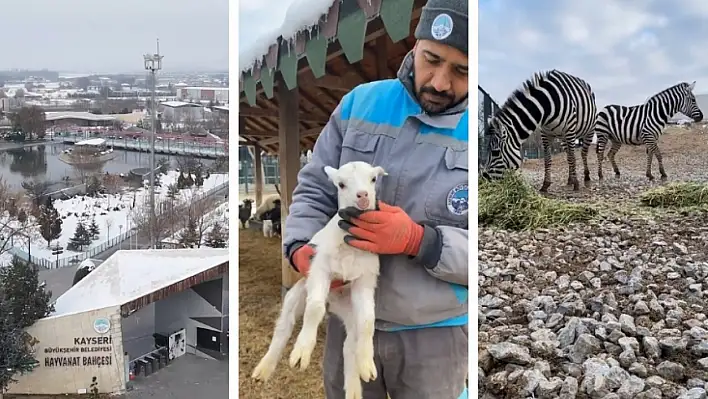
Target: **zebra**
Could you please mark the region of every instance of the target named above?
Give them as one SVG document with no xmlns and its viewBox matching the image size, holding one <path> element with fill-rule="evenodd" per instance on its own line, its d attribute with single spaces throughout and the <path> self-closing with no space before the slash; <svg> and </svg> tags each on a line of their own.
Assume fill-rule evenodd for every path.
<svg viewBox="0 0 708 399">
<path fill-rule="evenodd" d="M 669 119 L 679 112 L 691 118 L 696 122 L 703 120 L 703 114 L 698 106 L 693 92 L 696 82 L 691 83 L 683 82 L 666 89 L 650 97 L 644 104 L 632 106 L 607 105 L 600 111 L 596 125 L 598 166 L 598 179 L 603 180 L 602 164 L 604 157 L 604 152 L 609 139 L 612 145 L 608 155 L 617 179 L 621 175 L 615 159 L 617 153 L 623 144 L 638 146 L 644 144 L 646 148 L 647 157 L 646 176 L 650 181 L 655 179 L 650 171 L 654 155 L 658 162 L 662 181 L 666 180 L 667 176 L 663 164 L 662 155 L 658 146 L 658 139 Z"/>
<path fill-rule="evenodd" d="M 480 172 L 483 179 L 498 179 L 506 169 L 518 169 L 523 159 L 521 151 L 522 144 L 536 131 L 540 131 L 544 155 L 544 179 L 540 191 L 545 193 L 551 185 L 550 169 L 551 165 L 550 138 L 562 136 L 569 168 L 568 185 L 572 185 L 574 191 L 579 191 L 579 184 L 576 172 L 576 161 L 574 153 L 575 141 L 579 140 L 582 146 L 581 152 L 584 168 L 584 177 L 586 182 L 590 181 L 590 174 L 587 162 L 588 149 L 592 141 L 597 114 L 595 96 L 590 85 L 579 77 L 554 69 L 549 71 L 537 72 L 518 89 L 514 91 L 493 117 L 489 118 L 489 129 L 490 135 L 488 156 L 486 164 Z"/>
</svg>

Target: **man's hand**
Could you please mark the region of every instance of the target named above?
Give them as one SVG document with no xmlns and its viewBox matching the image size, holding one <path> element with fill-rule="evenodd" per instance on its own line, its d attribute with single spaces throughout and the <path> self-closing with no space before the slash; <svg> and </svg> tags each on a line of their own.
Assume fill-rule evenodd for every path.
<svg viewBox="0 0 708 399">
<path fill-rule="evenodd" d="M 362 211 L 352 207 L 342 209 L 338 213 L 343 220 L 339 221 L 338 226 L 350 234 L 344 239 L 347 244 L 357 248 L 378 254 L 404 254 L 415 257 L 419 252 L 424 231 L 424 227 L 416 223 L 399 207 L 391 206 L 379 201 L 377 210 Z"/>
<path fill-rule="evenodd" d="M 314 257 L 316 252 L 315 250 L 315 246 L 311 244 L 306 244 L 295 251 L 292 256 L 292 261 L 299 273 L 307 277 L 309 273 L 311 265 L 312 260 Z M 338 288 L 344 285 L 343 281 L 337 280 L 331 282 L 330 289 Z"/>
</svg>

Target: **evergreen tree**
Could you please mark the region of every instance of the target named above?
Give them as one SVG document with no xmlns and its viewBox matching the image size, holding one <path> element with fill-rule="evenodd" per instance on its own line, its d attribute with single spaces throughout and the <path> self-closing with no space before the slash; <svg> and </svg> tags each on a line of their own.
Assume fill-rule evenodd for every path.
<svg viewBox="0 0 708 399">
<path fill-rule="evenodd" d="M 180 173 L 177 179 L 177 188 L 179 189 L 183 189 L 186 187 L 185 183 L 185 179 L 184 175 L 182 171 L 180 171 Z"/>
<path fill-rule="evenodd" d="M 98 226 L 95 220 L 95 218 L 93 218 L 90 225 L 88 230 L 89 234 L 92 239 L 97 238 L 100 233 L 99 227 Z"/>
<path fill-rule="evenodd" d="M 71 250 L 81 250 L 85 246 L 91 244 L 91 239 L 89 231 L 85 227 L 82 222 L 79 222 L 76 228 L 74 235 L 70 240 L 68 247 Z"/>
<path fill-rule="evenodd" d="M 39 284 L 38 270 L 26 262 L 17 257 L 13 257 L 11 264 L 1 269 L 0 270 L 0 286 L 4 299 L 7 303 L 10 310 L 10 322 L 24 328 L 31 326 L 35 321 L 48 315 L 54 310 L 51 300 L 51 292 L 45 291 L 44 284 Z"/>
<path fill-rule="evenodd" d="M 197 169 L 196 171 L 195 169 L 194 181 L 194 185 L 198 187 L 199 187 L 203 186 L 204 182 L 204 178 L 203 178 L 201 169 Z"/>
<path fill-rule="evenodd" d="M 207 235 L 206 240 L 206 246 L 214 248 L 226 248 L 226 241 L 227 237 L 224 231 L 222 226 L 220 222 L 215 222 L 212 226 L 212 228 Z"/>
<path fill-rule="evenodd" d="M 54 310 L 51 301 L 51 293 L 44 290 L 44 285 L 39 283 L 38 271 L 15 256 L 10 265 L 0 269 L 0 349 L 0 393 L 5 392 L 16 375 L 30 372 L 37 366 L 33 346 L 38 342 L 24 330 L 33 324 L 39 319 L 49 315 Z"/>
<path fill-rule="evenodd" d="M 63 222 L 58 212 L 54 207 L 51 201 L 48 201 L 47 204 L 41 207 L 38 222 L 40 233 L 43 238 L 47 241 L 47 245 L 50 246 L 52 241 L 58 239 L 61 235 Z"/>
<path fill-rule="evenodd" d="M 187 225 L 180 235 L 179 243 L 185 248 L 192 248 L 197 246 L 199 239 L 199 235 L 197 231 L 197 226 L 195 218 L 190 216 Z"/>
<path fill-rule="evenodd" d="M 184 182 L 185 188 L 190 187 L 192 187 L 194 184 L 194 180 L 190 172 L 185 177 Z"/>
</svg>

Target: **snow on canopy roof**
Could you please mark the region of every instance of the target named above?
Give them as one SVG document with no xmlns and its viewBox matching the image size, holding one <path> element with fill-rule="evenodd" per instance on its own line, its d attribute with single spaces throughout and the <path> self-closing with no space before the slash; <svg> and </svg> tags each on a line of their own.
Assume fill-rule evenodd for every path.
<svg viewBox="0 0 708 399">
<path fill-rule="evenodd" d="M 89 270 L 93 270 L 96 266 L 96 264 L 89 258 L 86 259 L 80 263 L 79 268 L 79 269 L 84 268 L 88 269 Z"/>
<path fill-rule="evenodd" d="M 257 37 L 247 45 L 241 46 L 239 52 L 239 72 L 245 72 L 260 64 L 263 58 L 268 52 L 269 47 L 277 42 L 278 38 L 281 37 L 286 40 L 293 40 L 296 36 L 298 32 L 306 30 L 319 23 L 319 19 L 326 14 L 334 3 L 342 0 L 293 0 L 286 12 L 284 20 L 278 25 L 277 21 L 273 22 L 273 28 L 265 33 Z"/>
<path fill-rule="evenodd" d="M 89 139 L 77 142 L 73 145 L 78 146 L 100 146 L 105 144 L 106 140 L 101 138 L 92 138 L 94 139 Z"/>
<path fill-rule="evenodd" d="M 49 317 L 61 316 L 116 306 L 120 306 L 196 275 L 212 268 L 228 262 L 228 249 L 201 248 L 197 249 L 124 250 L 119 250 L 98 266 L 89 274 L 57 299 L 55 305 L 55 310 Z"/>
</svg>

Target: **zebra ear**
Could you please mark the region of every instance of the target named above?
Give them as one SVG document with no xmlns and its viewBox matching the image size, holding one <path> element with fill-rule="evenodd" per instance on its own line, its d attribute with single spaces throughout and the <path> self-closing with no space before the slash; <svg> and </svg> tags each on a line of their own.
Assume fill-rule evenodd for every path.
<svg viewBox="0 0 708 399">
<path fill-rule="evenodd" d="M 692 91 L 694 90 L 696 83 L 696 81 L 693 81 L 689 86 L 689 90 Z"/>
</svg>

